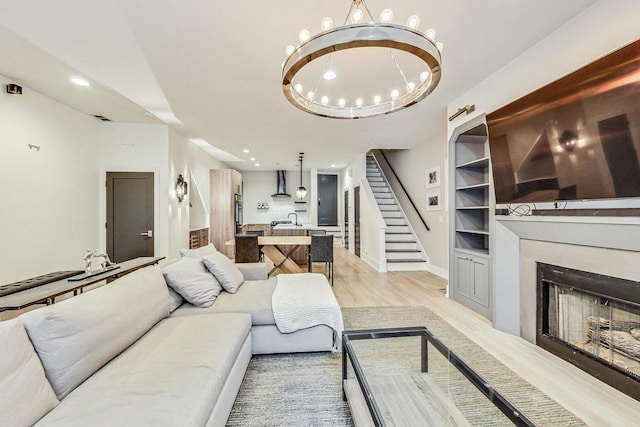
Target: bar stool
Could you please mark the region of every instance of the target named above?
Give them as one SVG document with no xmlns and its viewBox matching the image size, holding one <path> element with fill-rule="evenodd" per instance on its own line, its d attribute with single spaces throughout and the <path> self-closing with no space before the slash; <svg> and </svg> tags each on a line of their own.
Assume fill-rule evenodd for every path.
<svg viewBox="0 0 640 427">
<path fill-rule="evenodd" d="M 260 262 L 260 257 L 261 253 L 258 244 L 258 235 L 253 235 L 237 234 L 235 237 L 235 263 L 253 263 Z"/>
<path fill-rule="evenodd" d="M 333 285 L 333 235 L 315 235 L 311 234 L 311 242 L 308 259 L 308 271 L 312 272 L 312 262 L 325 262 L 325 276 L 328 272 L 332 287 Z"/>
</svg>

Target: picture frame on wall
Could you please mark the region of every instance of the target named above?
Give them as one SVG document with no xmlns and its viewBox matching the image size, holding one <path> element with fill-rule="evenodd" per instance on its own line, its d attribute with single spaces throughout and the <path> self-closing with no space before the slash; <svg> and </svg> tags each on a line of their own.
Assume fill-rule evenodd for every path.
<svg viewBox="0 0 640 427">
<path fill-rule="evenodd" d="M 426 195 L 427 207 L 427 211 L 437 211 L 442 209 L 442 199 L 440 190 L 433 190 L 431 191 L 427 191 Z"/>
<path fill-rule="evenodd" d="M 426 188 L 430 188 L 439 187 L 441 184 L 441 179 L 442 181 L 440 170 L 440 166 L 436 166 L 426 170 Z"/>
</svg>

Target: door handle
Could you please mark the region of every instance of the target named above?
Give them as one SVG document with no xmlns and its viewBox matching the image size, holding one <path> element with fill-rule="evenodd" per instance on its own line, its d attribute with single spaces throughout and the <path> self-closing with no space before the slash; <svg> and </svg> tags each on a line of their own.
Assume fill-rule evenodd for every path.
<svg viewBox="0 0 640 427">
<path fill-rule="evenodd" d="M 153 230 L 147 230 L 149 231 L 140 233 L 140 236 L 149 237 L 147 238 L 152 238 L 153 236 Z"/>
</svg>

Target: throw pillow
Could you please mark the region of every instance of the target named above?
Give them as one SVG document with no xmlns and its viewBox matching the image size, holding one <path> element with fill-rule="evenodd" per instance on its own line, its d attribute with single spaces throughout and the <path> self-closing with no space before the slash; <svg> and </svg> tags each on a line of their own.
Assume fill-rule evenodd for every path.
<svg viewBox="0 0 640 427">
<path fill-rule="evenodd" d="M 201 258 L 204 256 L 212 254 L 217 252 L 217 250 L 213 243 L 209 243 L 208 245 L 204 246 L 194 249 L 180 249 L 179 251 L 180 255 L 184 257 L 184 256 L 197 258 Z"/>
<path fill-rule="evenodd" d="M 176 292 L 173 288 L 169 287 L 166 288 L 169 290 L 170 302 L 170 313 L 176 310 L 182 304 L 184 300 L 181 295 Z"/>
<path fill-rule="evenodd" d="M 203 257 L 202 261 L 206 267 L 215 277 L 226 291 L 230 293 L 235 293 L 244 281 L 244 276 L 232 261 L 223 254 L 219 252 Z"/>
<path fill-rule="evenodd" d="M 216 279 L 205 267 L 201 259 L 185 256 L 178 261 L 165 267 L 163 273 L 167 284 L 183 297 L 187 301 L 193 305 L 199 307 L 208 307 L 212 305 L 216 298 L 222 290 L 222 288 Z"/>
</svg>

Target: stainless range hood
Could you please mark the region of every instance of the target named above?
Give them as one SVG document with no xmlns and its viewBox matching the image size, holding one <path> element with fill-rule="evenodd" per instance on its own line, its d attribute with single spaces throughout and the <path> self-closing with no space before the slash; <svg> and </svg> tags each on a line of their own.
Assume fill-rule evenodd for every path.
<svg viewBox="0 0 640 427">
<path fill-rule="evenodd" d="M 283 198 L 292 197 L 286 193 L 286 171 L 282 170 L 276 171 L 277 175 L 277 192 L 271 195 L 271 197 L 276 198 Z"/>
</svg>

